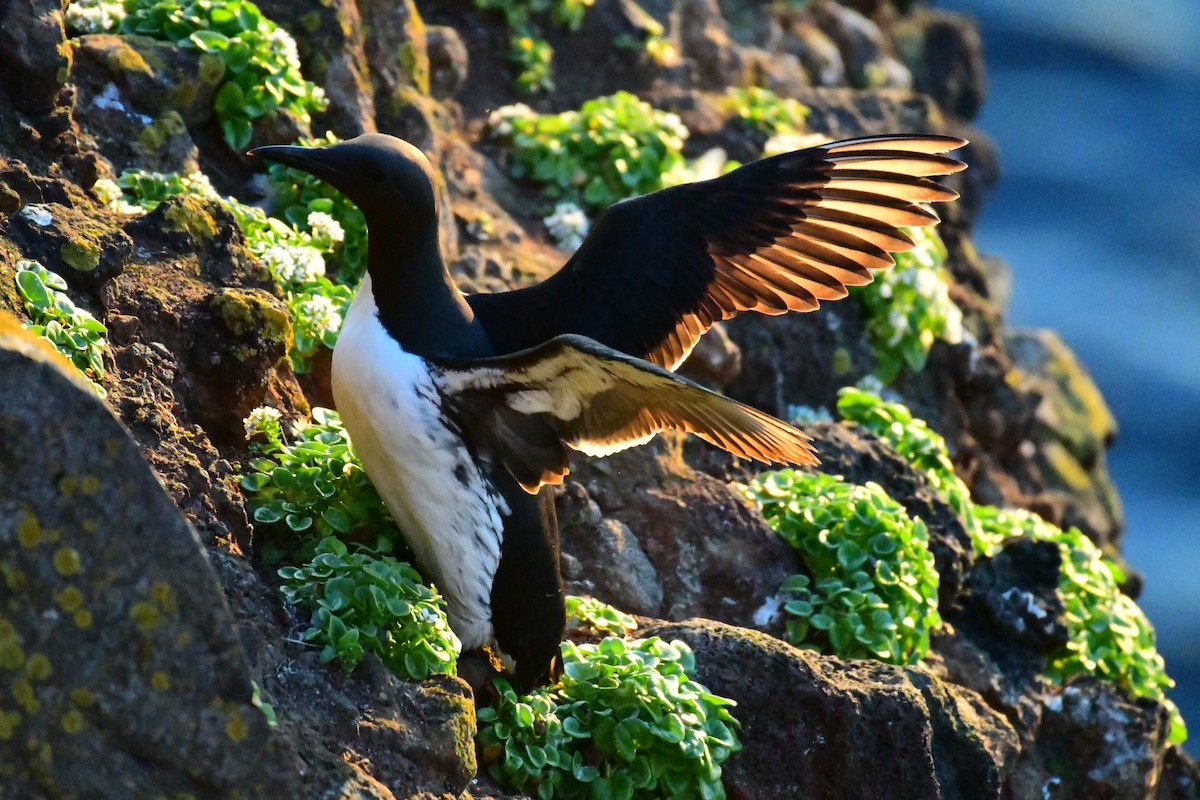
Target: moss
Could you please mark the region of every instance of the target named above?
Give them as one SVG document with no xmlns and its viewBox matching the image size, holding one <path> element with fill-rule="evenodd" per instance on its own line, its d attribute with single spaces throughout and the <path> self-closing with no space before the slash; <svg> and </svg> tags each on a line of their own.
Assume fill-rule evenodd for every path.
<svg viewBox="0 0 1200 800">
<path fill-rule="evenodd" d="M 83 272 L 89 272 L 99 266 L 101 253 L 100 247 L 94 242 L 87 239 L 79 239 L 62 244 L 60 250 L 60 256 L 64 263 L 76 270 Z"/>
<path fill-rule="evenodd" d="M 279 344 L 290 349 L 293 339 L 293 333 L 290 315 L 271 296 L 260 290 L 245 290 L 226 288 L 213 298 L 212 307 L 220 316 L 227 329 L 238 337 L 253 335 L 264 341 Z M 238 356 L 244 359 L 254 354 L 250 351 Z"/>
<path fill-rule="evenodd" d="M 200 57 L 199 62 L 198 76 L 203 83 L 212 86 L 216 86 L 221 82 L 225 75 L 226 68 L 224 62 L 219 56 L 209 53 L 205 53 Z"/>
<path fill-rule="evenodd" d="M 203 200 L 185 195 L 180 195 L 170 200 L 163 216 L 165 229 L 172 232 L 181 233 L 197 243 L 205 243 L 217 235 L 219 227 Z"/>
<path fill-rule="evenodd" d="M 319 29 L 321 22 L 321 15 L 315 10 L 303 14 L 298 20 L 301 28 L 309 33 L 314 33 Z"/>
<path fill-rule="evenodd" d="M 109 72 L 116 74 L 123 72 L 138 72 L 148 76 L 153 76 L 153 70 L 141 53 L 131 47 L 124 37 L 113 37 L 112 45 L 102 51 L 105 66 Z"/>
</svg>

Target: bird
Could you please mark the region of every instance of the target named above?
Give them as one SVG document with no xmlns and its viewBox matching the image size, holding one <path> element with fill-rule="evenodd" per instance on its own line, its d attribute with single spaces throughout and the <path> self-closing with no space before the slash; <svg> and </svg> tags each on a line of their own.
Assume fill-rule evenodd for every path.
<svg viewBox="0 0 1200 800">
<path fill-rule="evenodd" d="M 421 149 L 388 134 L 370 133 L 323 146 L 264 145 L 247 153 L 303 170 L 335 188 L 362 209 L 368 228 L 368 269 L 344 319 L 332 360 L 333 398 L 356 451 L 424 572 L 446 597 L 448 621 L 466 649 L 492 648 L 520 690 L 553 681 L 566 620 L 553 495 L 545 489 L 569 473 L 569 450 L 601 457 L 647 441 L 665 428 L 691 433 L 740 457 L 771 464 L 816 465 L 810 438 L 791 425 L 673 374 L 707 329 L 743 310 L 772 315 L 813 310 L 894 263 L 891 254 L 915 246 L 902 227 L 933 225 L 939 218 L 926 204 L 954 200 L 958 194 L 932 180 L 966 167 L 948 154 L 967 142 L 952 136 L 889 134 L 830 143 L 754 161 L 717 178 L 660 190 L 611 205 L 562 268 L 533 286 L 497 293 L 464 294 L 457 288 L 440 253 L 436 173 Z"/>
</svg>

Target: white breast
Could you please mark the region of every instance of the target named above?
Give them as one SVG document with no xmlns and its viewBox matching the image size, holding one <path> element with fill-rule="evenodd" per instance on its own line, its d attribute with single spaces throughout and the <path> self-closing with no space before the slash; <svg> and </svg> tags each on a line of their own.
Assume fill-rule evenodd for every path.
<svg viewBox="0 0 1200 800">
<path fill-rule="evenodd" d="M 490 591 L 500 557 L 502 517 L 508 509 L 479 470 L 457 434 L 446 426 L 433 374 L 424 359 L 404 351 L 379 323 L 369 275 L 363 282 L 349 310 L 333 355 L 332 388 L 338 411 L 370 478 L 381 494 L 414 553 L 424 576 L 434 582 L 447 599 L 449 622 L 466 649 L 482 646 L 492 638 Z"/>
</svg>

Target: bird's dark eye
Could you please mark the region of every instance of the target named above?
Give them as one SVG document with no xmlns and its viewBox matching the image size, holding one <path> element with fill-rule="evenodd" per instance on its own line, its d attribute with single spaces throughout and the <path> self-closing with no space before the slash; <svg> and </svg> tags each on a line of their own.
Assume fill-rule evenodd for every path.
<svg viewBox="0 0 1200 800">
<path fill-rule="evenodd" d="M 376 182 L 381 182 L 385 179 L 385 175 L 382 169 L 376 168 L 372 168 L 369 173 L 371 179 Z"/>
</svg>

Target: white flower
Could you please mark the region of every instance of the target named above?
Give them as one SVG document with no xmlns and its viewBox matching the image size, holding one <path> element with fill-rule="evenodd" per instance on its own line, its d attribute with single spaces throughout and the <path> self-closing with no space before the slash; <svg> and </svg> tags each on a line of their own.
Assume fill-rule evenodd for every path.
<svg viewBox="0 0 1200 800">
<path fill-rule="evenodd" d="M 278 423 L 282 416 L 279 410 L 271 407 L 261 406 L 252 410 L 248 416 L 243 420 L 246 435 L 249 439 L 256 433 L 267 430 Z"/>
<path fill-rule="evenodd" d="M 579 247 L 590 228 L 590 224 L 584 211 L 572 202 L 562 202 L 557 204 L 554 212 L 543 220 L 551 237 L 561 246 L 565 249 L 573 251 Z"/>
<path fill-rule="evenodd" d="M 307 223 L 315 238 L 327 240 L 332 243 L 344 242 L 345 234 L 343 227 L 336 219 L 326 212 L 314 211 L 307 216 Z"/>
<path fill-rule="evenodd" d="M 139 216 L 145 214 L 146 210 L 140 206 L 125 201 L 122 189 L 111 179 L 100 178 L 92 185 L 92 191 L 105 206 L 120 213 Z"/>
<path fill-rule="evenodd" d="M 335 333 L 341 328 L 342 318 L 338 308 L 329 298 L 322 295 L 315 295 L 299 304 L 299 309 L 314 334 Z"/>
<path fill-rule="evenodd" d="M 271 55 L 290 67 L 294 67 L 298 71 L 300 67 L 299 58 L 296 42 L 286 30 L 277 26 L 267 35 L 267 44 Z"/>
<path fill-rule="evenodd" d="M 66 27 L 77 35 L 106 32 L 115 30 L 126 15 L 123 2 L 104 2 L 104 0 L 74 0 L 67 7 L 64 17 Z"/>
<path fill-rule="evenodd" d="M 28 204 L 19 211 L 19 215 L 29 220 L 40 227 L 44 227 L 52 224 L 53 218 L 48 207 L 43 204 Z"/>
<path fill-rule="evenodd" d="M 260 257 L 266 268 L 282 283 L 304 283 L 317 279 L 325 274 L 325 261 L 320 251 L 310 246 L 296 245 L 276 245 L 267 249 Z"/>
<path fill-rule="evenodd" d="M 518 103 L 500 107 L 489 114 L 487 124 L 494 134 L 499 137 L 509 137 L 513 132 L 513 121 L 536 116 L 535 112 L 528 106 L 522 103 Z"/>
<path fill-rule="evenodd" d="M 185 180 L 187 187 L 203 197 L 210 199 L 218 200 L 221 198 L 212 185 L 207 175 L 198 170 L 189 174 Z"/>
</svg>

